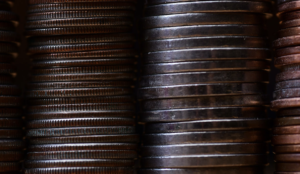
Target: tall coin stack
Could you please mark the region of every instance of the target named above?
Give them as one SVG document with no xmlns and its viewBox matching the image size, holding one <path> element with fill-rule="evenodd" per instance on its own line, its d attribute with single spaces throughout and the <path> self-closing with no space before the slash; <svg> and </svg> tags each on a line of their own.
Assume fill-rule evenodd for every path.
<svg viewBox="0 0 300 174">
<path fill-rule="evenodd" d="M 280 28 L 278 32 L 278 39 L 274 41 L 273 45 L 275 50 L 275 58 L 274 63 L 276 68 L 280 70 L 276 77 L 276 86 L 273 95 L 272 107 L 277 113 L 277 117 L 274 122 L 273 137 L 272 142 L 274 146 L 275 159 L 276 163 L 276 173 L 281 174 L 294 172 L 299 174 L 300 170 L 300 109 L 300 66 L 300 37 L 299 33 L 300 29 L 300 1 L 278 0 L 277 4 L 278 12 L 278 16 L 280 20 Z"/>
<path fill-rule="evenodd" d="M 22 160 L 24 155 L 23 150 L 25 147 L 25 143 L 22 139 L 24 134 L 22 129 L 23 127 L 22 114 L 21 107 L 22 103 L 20 98 L 21 92 L 17 86 L 14 83 L 13 75 L 14 71 L 13 61 L 17 54 L 18 50 L 18 45 L 19 39 L 15 31 L 17 24 L 18 17 L 15 13 L 11 12 L 11 8 L 13 4 L 13 1 L 0 0 L 0 5 L 0 173 L 20 173 L 22 168 L 20 161 Z"/>
<path fill-rule="evenodd" d="M 95 173 L 126 174 L 135 173 L 134 166 L 135 162 L 138 137 L 135 133 L 135 106 L 133 96 L 133 86 L 135 75 L 135 62 L 134 37 L 131 33 L 133 24 L 133 15 L 135 7 L 135 0 L 29 0 L 28 20 L 26 26 L 26 32 L 29 37 L 28 41 L 30 58 L 32 58 L 32 80 L 28 87 L 27 95 L 30 100 L 27 117 L 27 135 L 29 139 L 29 144 L 25 169 L 25 174 L 68 174 L 79 173 L 90 174 Z"/>
<path fill-rule="evenodd" d="M 143 75 L 140 82 L 139 95 L 141 102 L 141 121 L 145 123 L 145 133 L 142 141 L 141 174 L 253 174 L 262 173 L 263 166 L 267 164 L 267 146 L 269 122 L 266 116 L 265 107 L 268 103 L 264 97 L 268 76 L 270 53 L 264 31 L 265 14 L 269 12 L 271 4 L 267 1 L 248 1 L 232 0 L 220 1 L 176 0 L 149 0 L 145 9 L 145 17 L 143 23 L 144 33 Z"/>
</svg>

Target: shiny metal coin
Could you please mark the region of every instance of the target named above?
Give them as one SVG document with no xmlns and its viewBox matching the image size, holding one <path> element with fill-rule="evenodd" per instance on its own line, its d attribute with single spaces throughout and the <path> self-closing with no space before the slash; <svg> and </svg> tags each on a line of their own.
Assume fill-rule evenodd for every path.
<svg viewBox="0 0 300 174">
<path fill-rule="evenodd" d="M 246 166 L 262 166 L 267 164 L 268 162 L 268 156 L 263 154 L 236 154 L 228 155 L 230 154 L 222 155 L 218 155 L 212 154 L 214 155 L 201 155 L 181 156 L 177 156 L 155 157 L 145 157 L 141 158 L 141 163 L 142 167 L 149 168 L 190 168 L 211 167 L 219 167 Z"/>
<path fill-rule="evenodd" d="M 140 117 L 140 121 L 145 122 L 167 122 L 190 121 L 197 120 L 216 119 L 225 119 L 246 118 L 244 119 L 251 118 L 263 118 L 267 116 L 266 112 L 266 108 L 262 107 L 219 107 L 213 108 L 215 107 L 211 107 L 209 108 L 193 108 L 185 109 L 163 110 L 158 110 L 152 111 L 142 112 L 142 116 Z"/>
<path fill-rule="evenodd" d="M 143 140 L 143 145 L 162 145 L 183 144 L 187 144 L 210 143 L 244 143 L 259 142 L 263 142 L 267 141 L 268 137 L 268 132 L 266 131 L 250 130 L 252 131 L 212 131 L 194 132 L 172 133 L 145 134 L 142 138 Z"/>
</svg>

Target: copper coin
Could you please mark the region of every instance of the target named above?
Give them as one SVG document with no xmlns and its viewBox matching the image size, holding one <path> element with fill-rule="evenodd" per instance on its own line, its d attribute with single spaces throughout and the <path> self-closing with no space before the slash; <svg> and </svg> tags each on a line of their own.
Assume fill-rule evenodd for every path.
<svg viewBox="0 0 300 174">
<path fill-rule="evenodd" d="M 0 138 L 7 139 L 13 139 L 22 138 L 24 134 L 24 131 L 20 128 L 18 129 L 0 129 Z"/>
<path fill-rule="evenodd" d="M 300 108 L 294 107 L 296 108 L 286 108 L 278 110 L 278 115 L 283 116 L 296 116 L 300 115 Z"/>
<path fill-rule="evenodd" d="M 26 173 L 24 174 L 37 174 L 35 173 L 44 174 L 54 173 L 59 174 L 68 174 L 79 173 L 86 174 L 101 173 L 105 173 L 109 172 L 113 173 L 124 174 L 134 173 L 136 169 L 130 167 L 134 165 L 135 160 L 108 160 L 104 162 L 103 163 L 103 167 L 69 167 L 49 168 L 26 168 L 24 172 Z M 118 165 L 128 166 L 128 168 L 124 167 L 117 167 L 115 166 L 120 166 Z M 112 167 L 107 167 L 110 166 Z"/>
<path fill-rule="evenodd" d="M 283 12 L 294 11 L 298 10 L 300 8 L 300 4 L 299 1 L 290 1 L 292 2 L 288 2 L 278 5 L 278 7 L 277 7 L 279 12 Z"/>
<path fill-rule="evenodd" d="M 29 139 L 29 143 L 32 144 L 38 145 L 39 144 L 58 144 L 77 143 L 138 143 L 139 141 L 139 135 L 135 134 L 115 134 L 113 135 L 93 135 L 79 136 L 75 136 L 55 137 L 30 137 Z"/>
<path fill-rule="evenodd" d="M 289 98 L 285 99 L 275 100 L 271 102 L 272 106 L 272 109 L 276 110 L 284 108 L 300 107 L 299 106 L 300 98 Z"/>
<path fill-rule="evenodd" d="M 0 118 L 0 126 L 1 130 L 3 128 L 22 128 L 23 126 L 23 120 L 18 118 Z"/>
<path fill-rule="evenodd" d="M 17 33 L 12 31 L 6 31 L 0 30 L 0 41 L 7 42 L 14 42 L 19 41 Z"/>
<path fill-rule="evenodd" d="M 300 12 L 298 11 L 293 11 L 291 12 L 280 13 L 279 16 L 279 17 L 281 21 L 286 21 L 295 19 L 299 19 L 300 15 Z"/>
<path fill-rule="evenodd" d="M 294 33 L 291 33 L 292 36 L 282 37 L 274 41 L 273 46 L 273 47 L 278 48 L 293 46 L 296 46 L 300 44 L 299 40 L 300 36 L 300 35 L 294 35 Z"/>
<path fill-rule="evenodd" d="M 300 20 L 298 19 L 294 19 L 292 20 L 284 21 L 280 22 L 280 28 L 283 29 L 287 28 L 296 27 L 300 26 Z"/>
<path fill-rule="evenodd" d="M 58 3 L 68 3 L 66 4 L 70 3 L 83 2 L 87 3 L 92 2 L 115 2 L 119 3 L 126 2 L 136 2 L 136 0 L 70 0 L 66 2 L 63 0 L 29 0 L 29 4 L 50 4 L 55 3 L 53 4 Z"/>
<path fill-rule="evenodd" d="M 284 81 L 288 80 L 292 80 L 299 79 L 300 75 L 300 71 L 296 71 L 298 70 L 294 71 L 288 71 L 282 72 L 277 74 L 276 78 L 276 82 Z"/>
<path fill-rule="evenodd" d="M 4 107 L 0 108 L 0 117 L 2 118 L 6 118 L 21 117 L 22 115 L 22 109 L 20 108 L 11 108 L 7 107 L 9 108 L 2 108 Z"/>
<path fill-rule="evenodd" d="M 0 106 L 9 106 L 7 107 L 16 106 L 21 106 L 22 102 L 22 101 L 21 97 L 13 96 L 0 96 Z"/>
<path fill-rule="evenodd" d="M 300 96 L 300 88 L 292 88 L 288 89 L 281 89 L 274 91 L 273 96 L 274 99 L 278 99 L 291 98 L 296 98 Z"/>
<path fill-rule="evenodd" d="M 9 31 L 14 32 L 16 27 L 15 28 L 15 23 L 11 21 L 0 21 L 0 30 Z"/>
<path fill-rule="evenodd" d="M 6 172 L 4 173 L 15 172 L 20 172 L 20 171 L 22 168 L 22 164 L 18 162 L 0 162 L 0 172 Z"/>
<path fill-rule="evenodd" d="M 14 53 L 18 52 L 18 47 L 16 43 L 2 42 L 0 42 L 0 52 L 3 53 Z"/>
<path fill-rule="evenodd" d="M 276 171 L 279 172 L 298 172 L 300 169 L 300 164 L 298 163 L 276 163 Z"/>
<path fill-rule="evenodd" d="M 278 162 L 299 162 L 300 160 L 300 154 L 298 153 L 294 153 L 292 154 L 276 154 L 275 157 L 275 161 Z"/>
<path fill-rule="evenodd" d="M 282 126 L 295 125 L 299 125 L 300 123 L 300 117 L 284 117 L 282 118 L 276 118 L 274 121 L 274 126 Z"/>
<path fill-rule="evenodd" d="M 275 52 L 275 53 L 277 57 L 286 56 L 294 54 L 299 54 L 300 52 L 300 46 L 292 46 L 294 47 L 289 47 L 277 49 Z"/>
<path fill-rule="evenodd" d="M 293 55 L 288 55 L 275 58 L 274 61 L 274 66 L 277 68 L 282 68 L 283 66 L 295 64 L 300 64 L 300 54 L 291 54 Z"/>
<path fill-rule="evenodd" d="M 162 4 L 175 3 L 189 2 L 200 1 L 198 0 L 150 0 L 152 1 L 147 1 L 146 4 L 147 5 L 149 6 L 154 5 Z"/>
<path fill-rule="evenodd" d="M 17 21 L 18 20 L 18 16 L 14 13 L 10 11 L 0 11 L 0 20 L 3 21 Z"/>
<path fill-rule="evenodd" d="M 290 153 L 299 153 L 300 151 L 300 145 L 298 144 L 294 145 L 277 145 L 272 148 L 274 148 L 274 152 L 277 154 Z"/>
<path fill-rule="evenodd" d="M 47 75 L 54 74 L 69 74 L 92 73 L 110 73 L 129 72 L 134 72 L 135 70 L 135 66 L 131 65 L 119 65 L 115 66 L 98 66 L 80 67 L 74 67 L 58 68 L 40 69 L 34 69 L 33 72 L 35 74 L 49 74 Z"/>
<path fill-rule="evenodd" d="M 296 144 L 300 144 L 300 134 L 285 134 L 283 135 L 273 135 L 272 138 L 272 143 L 275 145 L 281 145 Z"/>
<path fill-rule="evenodd" d="M 287 126 L 279 127 L 274 127 L 273 130 L 273 134 L 279 134 L 277 135 L 286 134 L 296 134 L 300 133 L 300 125 L 295 125 L 291 126 Z"/>
</svg>

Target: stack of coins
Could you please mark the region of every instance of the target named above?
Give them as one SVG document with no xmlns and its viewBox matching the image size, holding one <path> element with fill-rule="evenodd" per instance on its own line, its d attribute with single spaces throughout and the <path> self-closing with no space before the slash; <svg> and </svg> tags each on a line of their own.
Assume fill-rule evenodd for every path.
<svg viewBox="0 0 300 174">
<path fill-rule="evenodd" d="M 299 18 L 300 14 L 300 1 L 280 0 L 277 2 L 278 16 L 280 20 L 280 28 L 278 32 L 278 39 L 274 41 L 273 45 L 275 50 L 275 58 L 274 63 L 276 68 L 280 70 L 276 77 L 276 85 L 273 97 L 272 107 L 277 113 L 277 117 L 274 122 L 273 137 L 272 142 L 274 146 L 275 159 L 276 163 L 276 172 L 279 173 L 300 172 L 300 168 L 299 164 L 300 160 L 300 121 L 300 104 L 299 106 L 300 96 L 300 79 L 300 44 L 299 40 L 300 22 Z"/>
<path fill-rule="evenodd" d="M 18 49 L 18 39 L 17 34 L 15 31 L 17 24 L 18 19 L 17 15 L 10 11 L 14 1 L 9 1 L 1 0 L 0 3 L 0 173 L 20 173 L 22 164 L 19 162 L 22 160 L 24 155 L 22 150 L 25 148 L 25 144 L 22 139 L 23 135 L 22 113 L 21 108 L 22 103 L 20 96 L 21 93 L 18 87 L 13 83 L 14 69 L 12 62 L 17 55 Z"/>
<path fill-rule="evenodd" d="M 149 0 L 145 9 L 144 27 L 143 70 L 143 75 L 140 82 L 139 95 L 142 110 L 140 118 L 145 124 L 145 133 L 142 140 L 141 174 L 194 174 L 198 173 L 213 174 L 238 174 L 242 173 L 253 174 L 262 173 L 263 166 L 267 164 L 267 146 L 269 121 L 266 117 L 265 107 L 268 103 L 264 96 L 268 79 L 270 53 L 264 31 L 265 14 L 269 12 L 271 4 L 266 1 L 250 1 L 230 0 L 220 1 L 176 0 Z"/>
<path fill-rule="evenodd" d="M 31 82 L 28 86 L 27 97 L 30 98 L 27 117 L 27 135 L 29 139 L 27 158 L 25 162 L 25 174 L 48 174 L 52 173 L 61 174 L 82 173 L 89 174 L 94 173 L 127 174 L 135 172 L 134 168 L 138 138 L 135 132 L 135 105 L 133 95 L 133 87 L 135 76 L 135 66 L 136 52 L 133 47 L 135 39 L 132 34 L 133 16 L 135 5 L 135 0 L 29 0 L 28 20 L 26 24 L 26 32 L 28 36 L 29 50 L 33 68 Z"/>
</svg>

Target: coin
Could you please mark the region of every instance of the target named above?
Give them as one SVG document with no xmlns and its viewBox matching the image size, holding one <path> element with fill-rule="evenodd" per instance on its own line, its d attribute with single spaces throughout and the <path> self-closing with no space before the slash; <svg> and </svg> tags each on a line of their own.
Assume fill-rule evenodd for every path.
<svg viewBox="0 0 300 174">
<path fill-rule="evenodd" d="M 23 127 L 23 123 L 22 119 L 16 118 L 0 118 L 0 128 L 18 128 Z"/>
<path fill-rule="evenodd" d="M 95 126 L 116 126 L 133 125 L 135 124 L 135 120 L 131 118 L 115 118 L 111 117 L 109 118 L 83 118 L 63 119 L 58 119 L 36 120 L 28 121 L 26 126 L 28 129 L 43 128 L 49 128 L 68 127 L 76 127 Z M 0 122 L 1 124 L 1 119 Z"/>
<path fill-rule="evenodd" d="M 21 98 L 22 97 L 12 96 L 0 96 L 0 106 L 10 106 L 8 107 L 15 106 L 21 106 L 22 103 Z"/>
<path fill-rule="evenodd" d="M 143 66 L 143 73 L 148 75 L 149 74 L 157 74 L 172 73 L 189 72 L 198 71 L 196 72 L 205 71 L 212 71 L 229 70 L 233 71 L 234 70 L 265 70 L 270 69 L 270 65 L 269 67 L 270 62 L 265 60 L 222 60 L 218 61 L 217 60 L 213 61 L 193 61 L 185 62 L 167 63 L 151 64 L 147 64 Z"/>
<path fill-rule="evenodd" d="M 274 65 L 275 67 L 280 69 L 285 66 L 288 65 L 296 64 L 300 63 L 300 54 L 292 54 L 294 55 L 289 55 L 278 57 L 274 59 Z"/>
<path fill-rule="evenodd" d="M 295 46 L 299 45 L 299 42 L 298 41 L 300 37 L 298 34 L 298 36 L 296 35 L 291 35 L 293 36 L 283 37 L 278 39 L 274 41 L 273 45 L 275 48 L 279 48 L 291 46 Z M 291 34 L 293 34 L 292 32 Z"/>
<path fill-rule="evenodd" d="M 147 124 L 145 127 L 145 132 L 148 133 L 165 133 L 184 132 L 188 132 L 209 131 L 238 130 L 257 129 L 267 129 L 270 127 L 270 123 L 268 119 L 259 119 L 256 118 L 252 119 L 240 119 L 212 120 L 191 121 L 185 122 L 163 123 L 155 123 Z"/>
<path fill-rule="evenodd" d="M 274 127 L 273 130 L 273 134 L 280 134 L 278 135 L 285 134 L 296 134 L 300 133 L 300 126 L 298 125 L 292 125 L 294 126 L 290 126 Z"/>
<path fill-rule="evenodd" d="M 116 167 L 116 169 L 120 166 L 130 166 L 133 164 L 133 160 L 127 159 L 64 159 L 62 160 L 26 160 L 25 163 L 25 167 L 28 168 L 51 168 L 70 167 L 75 167 L 79 168 L 84 167 Z"/>
<path fill-rule="evenodd" d="M 294 27 L 290 28 L 282 29 L 278 31 L 278 35 L 279 39 L 285 37 L 293 36 L 297 37 L 298 34 L 299 36 L 299 32 L 300 28 L 298 27 Z"/>
<path fill-rule="evenodd" d="M 281 89 L 274 91 L 273 96 L 274 99 L 278 99 L 291 98 L 296 98 L 300 96 L 299 93 L 300 89 L 298 88 L 293 88 L 289 89 Z"/>
<path fill-rule="evenodd" d="M 0 84 L 13 84 L 13 79 L 11 75 L 2 75 L 1 73 L 0 78 Z"/>
<path fill-rule="evenodd" d="M 296 19 L 298 19 L 300 14 L 299 15 L 299 11 L 293 11 L 291 12 L 279 13 L 278 16 L 281 21 L 286 21 Z M 287 0 L 285 0 L 287 1 L 289 1 Z M 292 0 L 289 0 L 290 1 Z"/>
<path fill-rule="evenodd" d="M 135 134 L 115 134 L 113 135 L 93 135 L 79 136 L 75 136 L 55 137 L 40 137 L 36 138 L 32 137 L 29 137 L 29 140 L 30 144 L 57 144 L 76 143 L 138 143 L 139 141 L 139 135 Z"/>
<path fill-rule="evenodd" d="M 295 153 L 291 154 L 276 154 L 275 157 L 275 161 L 278 162 L 299 162 L 299 154 Z"/>
<path fill-rule="evenodd" d="M 61 11 L 80 10 L 135 10 L 136 4 L 129 1 L 117 2 L 112 2 L 96 1 L 87 3 L 86 1 L 81 1 L 83 2 L 77 1 L 79 2 L 65 3 L 66 2 L 60 3 L 41 3 L 39 2 L 28 6 L 28 13 L 36 13 L 54 11 Z"/>
<path fill-rule="evenodd" d="M 222 47 L 224 48 L 210 48 L 192 49 L 174 50 L 168 51 L 150 52 L 146 54 L 142 55 L 144 56 L 144 63 L 159 63 L 176 62 L 195 61 L 218 60 L 229 60 L 235 59 L 233 60 L 242 59 L 252 59 L 250 60 L 256 59 L 260 60 L 265 59 L 270 59 L 271 57 L 270 52 L 268 49 L 262 48 L 230 48 Z"/>
<path fill-rule="evenodd" d="M 15 138 L 22 138 L 23 136 L 24 132 L 21 128 L 19 129 L 0 129 L 0 138 L 6 139 L 10 139 L 10 138 L 14 139 Z M 0 167 L 1 169 L 1 164 Z"/>
<path fill-rule="evenodd" d="M 19 88 L 17 86 L 13 85 L 0 85 L 0 95 L 7 95 L 11 96 L 20 95 L 20 91 L 21 92 Z"/>
<path fill-rule="evenodd" d="M 68 27 L 85 26 L 122 26 L 127 25 L 131 26 L 132 25 L 132 21 L 130 18 L 126 17 L 95 17 L 93 18 L 72 18 L 49 20 L 31 21 L 27 21 L 26 24 L 26 29 L 41 28 L 64 27 Z"/>
<path fill-rule="evenodd" d="M 140 99 L 145 99 L 166 98 L 189 97 L 208 96 L 234 95 L 251 94 L 261 94 L 265 93 L 267 85 L 268 84 L 258 83 L 216 83 L 214 84 L 198 84 L 184 85 L 168 86 L 154 87 L 140 88 L 138 92 L 139 95 L 138 95 Z"/>
<path fill-rule="evenodd" d="M 300 26 L 300 20 L 296 19 L 293 20 L 285 21 L 284 21 L 280 23 L 280 28 L 282 29 L 294 27 Z"/>
<path fill-rule="evenodd" d="M 299 108 L 286 108 L 278 110 L 278 112 L 277 113 L 281 116 L 295 116 L 300 115 L 300 111 Z"/>
<path fill-rule="evenodd" d="M 31 129 L 27 130 L 26 135 L 26 136 L 31 137 L 48 137 L 63 136 L 92 135 L 102 134 L 104 135 L 123 134 L 130 134 L 135 133 L 135 127 L 131 126 L 99 126 L 97 127 L 79 127 L 59 128 L 49 128 Z"/>
<path fill-rule="evenodd" d="M 70 151 L 89 150 L 133 150 L 137 149 L 138 145 L 139 144 L 131 143 L 72 143 L 68 144 L 53 144 L 35 145 L 31 145 L 27 147 L 28 151 L 33 152 L 38 152 L 57 151 Z"/>
<path fill-rule="evenodd" d="M 130 26 L 125 26 L 127 25 L 123 26 L 86 26 L 66 27 L 60 27 L 44 28 L 30 29 L 26 29 L 25 34 L 25 35 L 30 36 L 39 36 L 58 35 L 64 35 L 83 34 L 90 34 L 109 33 L 114 33 L 129 32 L 132 27 Z M 1 25 L 0 28 L 1 30 Z"/>
<path fill-rule="evenodd" d="M 79 10 L 81 11 L 78 10 L 74 11 L 61 11 L 49 12 L 31 13 L 27 15 L 27 20 L 31 21 L 40 20 L 54 19 L 71 18 L 78 18 L 97 17 L 102 17 L 106 16 L 109 17 L 116 16 L 120 16 L 133 17 L 133 11 L 121 10 Z"/>
<path fill-rule="evenodd" d="M 205 168 L 200 168 L 180 169 L 172 168 L 152 169 L 140 169 L 138 170 L 138 174 L 200 174 L 198 173 L 205 174 L 238 174 L 242 173 L 247 174 L 263 174 L 263 168 L 261 167 L 253 166 L 251 167 L 225 167 Z"/>
<path fill-rule="evenodd" d="M 115 66 L 100 66 L 82 67 L 70 67 L 62 68 L 36 69 L 33 70 L 33 73 L 38 74 L 72 74 L 77 73 L 75 74 L 86 73 L 110 73 L 129 72 L 134 72 L 135 68 L 133 65 L 119 65 Z"/>
<path fill-rule="evenodd" d="M 134 36 L 130 34 L 124 33 L 117 33 L 115 34 L 108 34 L 102 35 L 104 34 L 80 35 L 76 36 L 72 35 L 63 36 L 33 37 L 29 38 L 28 43 L 30 46 L 43 45 L 51 45 L 76 44 L 80 44 L 87 43 L 85 44 L 96 43 L 110 43 L 119 42 L 134 41 Z"/>
<path fill-rule="evenodd" d="M 46 45 L 31 47 L 29 47 L 29 53 L 36 54 L 44 53 L 61 52 L 83 51 L 95 50 L 108 49 L 124 49 L 131 48 L 133 47 L 133 43 L 129 42 L 118 42 L 114 43 L 91 43 L 79 44 L 75 44 L 55 45 Z"/>
<path fill-rule="evenodd" d="M 276 145 L 286 145 L 291 144 L 289 145 L 294 144 L 300 144 L 299 137 L 300 139 L 300 135 L 298 134 L 285 134 L 281 135 L 273 135 L 272 138 L 272 143 Z"/>
<path fill-rule="evenodd" d="M 196 13 L 201 13 L 222 12 L 228 12 L 232 13 L 236 12 L 245 13 L 267 13 L 271 11 L 270 6 L 272 5 L 270 4 L 265 2 L 243 1 L 239 1 L 233 0 L 235 1 L 196 1 L 186 2 L 176 3 L 162 4 L 151 6 L 147 6 L 145 9 L 145 16 L 150 16 L 169 15 L 173 14 Z"/>
<path fill-rule="evenodd" d="M 16 32 L 10 31 L 6 31 L 0 30 L 0 41 L 5 42 L 14 42 L 18 41 L 18 36 Z"/>
<path fill-rule="evenodd" d="M 0 142 L 0 150 L 3 151 L 10 150 L 8 151 L 13 150 L 22 150 L 26 147 L 26 143 L 20 139 L 1 139 Z"/>
<path fill-rule="evenodd" d="M 161 157 L 145 157 L 141 158 L 141 165 L 146 168 L 187 168 L 210 167 L 220 167 L 245 166 L 260 166 L 264 165 L 268 163 L 267 156 L 268 155 L 260 154 L 232 154 L 220 155 L 222 154 L 217 155 L 213 154 L 214 155 L 197 155 L 185 156 L 181 156 Z"/>
<path fill-rule="evenodd" d="M 19 161 L 23 159 L 24 155 L 22 151 L 0 151 L 0 161 L 2 162 Z M 1 164 L 0 166 L 1 167 Z M 0 170 L 1 172 L 1 169 Z"/>
<path fill-rule="evenodd" d="M 143 144 L 146 145 L 162 145 L 183 144 L 187 144 L 210 143 L 240 143 L 263 142 L 267 140 L 268 135 L 267 131 L 262 131 L 254 130 L 248 131 L 250 130 L 246 131 L 212 131 L 194 132 L 172 133 L 165 133 L 147 134 L 143 135 L 142 140 L 143 138 Z"/>
<path fill-rule="evenodd" d="M 189 2 L 200 1 L 198 0 L 147 0 L 146 3 L 146 5 L 150 6 L 151 5 L 163 4 L 174 3 Z"/>
<path fill-rule="evenodd" d="M 60 3 L 68 3 L 66 4 L 70 3 L 83 2 L 87 3 L 90 2 L 115 2 L 119 3 L 126 2 L 136 2 L 136 0 L 70 0 L 66 2 L 63 0 L 29 0 L 29 4 L 45 4 Z"/>
<path fill-rule="evenodd" d="M 99 65 L 101 66 L 106 65 L 104 66 L 115 65 L 119 65 L 130 66 L 130 64 L 133 64 L 137 61 L 133 58 L 112 58 L 100 59 L 94 58 L 96 59 L 83 59 L 63 60 L 52 60 L 36 61 L 32 62 L 32 66 L 35 68 L 53 68 L 55 67 L 56 68 L 51 70 L 53 71 L 55 70 L 59 67 L 73 67 L 71 68 L 67 68 L 70 69 L 84 69 L 85 67 L 86 66 L 92 69 L 94 65 L 95 66 L 99 67 Z M 46 71 L 44 70 L 33 70 L 36 71 Z M 76 67 L 76 66 L 80 66 L 81 67 Z"/>
<path fill-rule="evenodd" d="M 14 53 L 18 52 L 18 48 L 16 44 L 15 43 L 5 42 L 0 42 L 0 52 L 3 53 Z"/>
<path fill-rule="evenodd" d="M 274 151 L 276 154 L 291 153 L 298 153 L 300 152 L 299 145 L 297 144 L 295 145 L 286 145 L 274 146 Z"/>
<path fill-rule="evenodd" d="M 267 43 L 265 39 L 264 38 L 256 37 L 233 36 L 216 36 L 214 37 L 197 37 L 187 38 L 169 39 L 150 41 L 145 42 L 144 45 L 144 52 L 164 51 L 169 50 L 191 49 L 201 48 L 214 47 L 247 47 L 254 48 L 267 47 Z"/>
<path fill-rule="evenodd" d="M 285 12 L 299 10 L 300 6 L 300 5 L 298 1 L 293 1 L 289 2 L 286 2 L 279 5 L 278 4 L 278 8 L 277 6 L 279 12 Z"/>
<path fill-rule="evenodd" d="M 0 73 L 3 74 L 9 74 L 14 72 L 15 70 L 14 66 L 10 63 L 0 63 Z"/>
<path fill-rule="evenodd" d="M 0 30 L 10 31 L 14 31 L 15 30 L 15 26 L 13 22 L 11 21 L 0 21 Z"/>
<path fill-rule="evenodd" d="M 272 106 L 272 109 L 277 110 L 277 109 L 288 108 L 295 107 L 299 107 L 299 102 L 300 98 L 287 98 L 285 99 L 281 99 L 275 100 L 271 102 Z"/>
<path fill-rule="evenodd" d="M 185 109 L 163 110 L 158 110 L 152 111 L 142 112 L 142 116 L 140 117 L 140 121 L 145 122 L 169 122 L 188 121 L 197 120 L 216 119 L 220 119 L 249 118 L 263 118 L 267 115 L 264 107 L 211 107 L 209 108 L 193 108 Z"/>
<path fill-rule="evenodd" d="M 189 84 L 216 83 L 236 83 L 245 82 L 243 83 L 250 82 L 268 82 L 268 72 L 266 71 L 212 71 L 210 72 L 195 72 L 175 73 L 165 74 L 153 75 L 143 76 L 139 84 L 141 88 L 142 87 L 164 86 L 181 85 Z"/>
<path fill-rule="evenodd" d="M 169 99 L 165 99 L 147 100 L 142 103 L 141 107 L 145 110 L 157 110 L 178 109 L 192 108 L 203 107 L 223 107 L 244 106 L 254 106 L 267 105 L 268 103 L 264 97 L 260 95 L 242 95 L 240 96 L 221 96 L 213 97 L 209 96 L 207 97 L 187 98 Z"/>
<path fill-rule="evenodd" d="M 281 118 L 276 118 L 274 121 L 274 126 L 285 126 L 292 125 L 296 125 L 300 124 L 300 120 L 299 122 L 300 118 L 298 117 L 285 117 Z"/>
<path fill-rule="evenodd" d="M 3 21 L 17 21 L 18 20 L 18 16 L 14 13 L 10 11 L 1 11 L 0 9 L 0 20 Z"/>
<path fill-rule="evenodd" d="M 276 82 L 284 81 L 289 80 L 299 79 L 299 73 L 300 71 L 286 71 L 284 72 L 278 73 L 276 77 Z"/>
<path fill-rule="evenodd" d="M 186 144 L 180 145 L 182 144 L 174 145 L 152 146 L 143 146 L 141 150 L 141 155 L 145 157 L 166 156 L 175 156 L 188 155 L 221 154 L 251 154 L 266 153 L 267 151 L 267 144 L 261 143 L 206 143 L 202 144 Z"/>
<path fill-rule="evenodd" d="M 137 158 L 137 152 L 133 150 L 79 150 L 77 151 L 50 151 L 44 152 L 46 151 L 40 152 L 28 152 L 27 155 L 27 159 L 30 160 L 41 160 L 70 159 L 124 159 Z"/>
<path fill-rule="evenodd" d="M 7 172 L 5 173 L 10 172 L 16 172 L 21 170 L 22 168 L 22 167 L 21 163 L 17 162 L 0 162 L 0 172 Z"/>
<path fill-rule="evenodd" d="M 276 171 L 279 172 L 298 172 L 300 170 L 300 166 L 299 163 L 276 163 Z"/>
<path fill-rule="evenodd" d="M 135 171 L 135 169 L 133 168 L 129 168 L 129 167 L 134 165 L 134 161 L 132 160 L 126 160 L 131 162 L 130 164 L 126 165 L 125 160 L 122 161 L 116 161 L 115 163 L 111 163 L 111 166 L 108 160 L 103 167 L 69 167 L 49 168 L 26 168 L 25 170 L 25 174 L 37 174 L 35 173 L 44 174 L 54 173 L 61 174 L 71 174 L 75 172 L 76 173 L 92 174 L 95 173 L 108 173 L 106 172 L 114 173 L 125 174 L 134 173 Z M 126 168 L 124 167 L 115 167 L 118 166 L 117 163 L 122 164 L 125 166 L 130 166 Z"/>
<path fill-rule="evenodd" d="M 19 108 L 2 108 L 4 107 L 0 108 L 0 118 L 6 118 L 17 117 L 21 117 L 22 115 L 22 110 Z"/>
<path fill-rule="evenodd" d="M 230 24 L 253 25 L 258 25 L 262 24 L 264 20 L 264 16 L 261 14 L 247 14 L 241 13 L 237 16 L 236 13 L 186 13 L 188 14 L 183 14 L 165 15 L 157 16 L 145 17 L 143 21 L 143 28 L 146 29 L 156 28 L 169 27 L 181 26 L 202 25 L 215 25 Z"/>
</svg>

